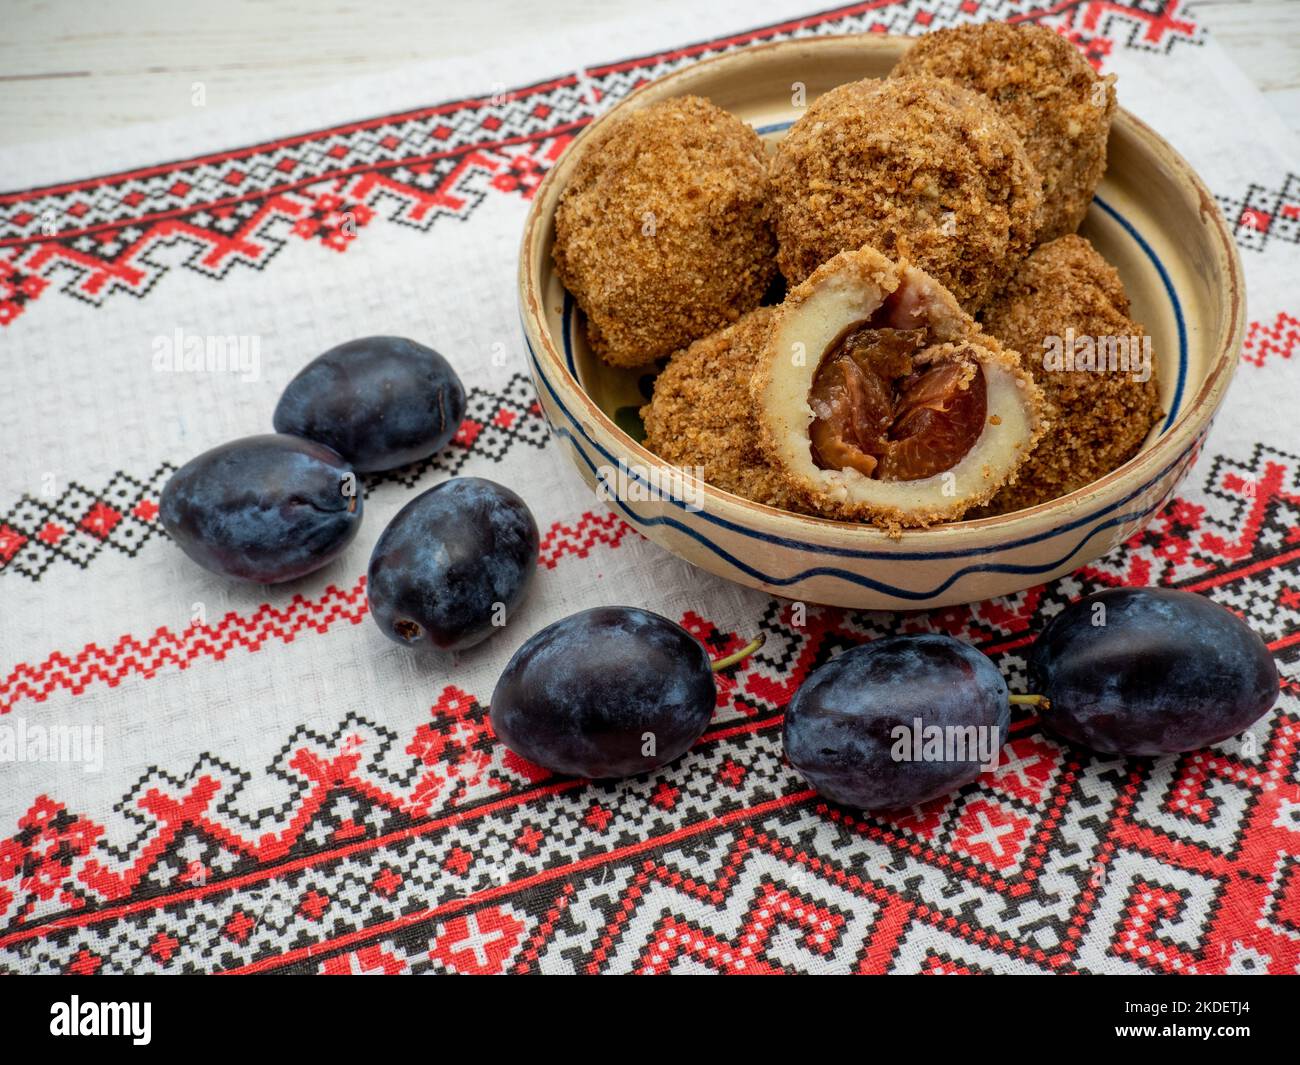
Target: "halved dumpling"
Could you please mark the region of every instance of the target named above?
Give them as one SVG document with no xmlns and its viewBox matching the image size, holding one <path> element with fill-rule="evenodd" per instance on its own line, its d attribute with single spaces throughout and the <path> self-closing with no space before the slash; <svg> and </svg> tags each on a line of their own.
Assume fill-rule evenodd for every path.
<svg viewBox="0 0 1300 1065">
<path fill-rule="evenodd" d="M 790 293 L 778 311 L 752 383 L 765 449 L 796 491 L 821 513 L 899 528 L 957 519 L 1011 480 L 1044 429 L 1041 391 L 1019 364 L 1019 356 L 985 334 L 942 285 L 914 266 L 894 263 L 869 246 L 833 257 Z"/>
</svg>

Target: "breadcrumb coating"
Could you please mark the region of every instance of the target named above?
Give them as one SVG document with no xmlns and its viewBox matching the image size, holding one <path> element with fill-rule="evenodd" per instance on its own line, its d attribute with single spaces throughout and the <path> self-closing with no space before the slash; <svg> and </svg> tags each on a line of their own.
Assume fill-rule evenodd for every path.
<svg viewBox="0 0 1300 1065">
<path fill-rule="evenodd" d="M 1044 180 L 1040 240 L 1045 242 L 1075 231 L 1082 221 L 1106 166 L 1107 143 L 1116 101 L 1113 76 L 1101 77 L 1072 43 L 1047 27 L 991 22 L 935 31 L 918 39 L 896 65 L 890 77 L 927 75 L 944 78 L 986 95 L 1024 143 L 1029 158 Z"/>
<path fill-rule="evenodd" d="M 990 514 L 1011 512 L 1054 499 L 1095 481 L 1133 456 L 1162 416 L 1154 353 L 1150 358 L 1150 377 L 1146 382 L 1123 370 L 1049 369 L 1043 364 L 1049 338 L 1065 338 L 1069 330 L 1076 338 L 1146 338 L 1145 330 L 1130 317 L 1130 304 L 1118 274 L 1084 238 L 1071 234 L 1035 249 L 1009 287 L 997 297 L 984 313 L 984 328 L 1008 346 L 1022 353 L 1023 363 L 1043 389 L 1052 426 L 1029 457 L 1016 483 L 1001 490 L 987 509 Z"/>
<path fill-rule="evenodd" d="M 813 101 L 778 147 L 770 169 L 780 269 L 791 284 L 798 284 L 837 253 L 870 244 L 891 258 L 906 258 L 948 288 L 967 311 L 974 312 L 998 290 L 1031 248 L 1037 234 L 1042 183 L 1017 136 L 985 97 L 933 77 L 864 80 L 839 86 Z"/>
<path fill-rule="evenodd" d="M 1045 429 L 1042 392 L 1020 365 L 1019 356 L 985 333 L 936 280 L 907 262 L 894 263 L 871 247 L 839 253 L 793 290 L 775 313 L 751 380 L 751 393 L 759 416 L 761 448 L 786 482 L 791 494 L 825 517 L 871 522 L 897 536 L 904 527 L 921 527 L 961 518 L 968 509 L 986 503 L 999 488 L 1013 479 Z M 903 329 L 925 329 L 927 347 L 921 356 L 932 365 L 946 360 L 978 363 L 987 389 L 988 411 L 985 428 L 975 443 L 948 471 L 920 480 L 871 480 L 856 470 L 820 468 L 811 455 L 810 427 L 814 417 L 808 395 L 821 359 L 847 327 L 863 322 Z"/>
<path fill-rule="evenodd" d="M 730 323 L 759 304 L 776 272 L 764 149 L 758 135 L 742 121 L 701 97 L 683 96 L 634 110 L 614 119 L 577 164 L 558 204 L 553 258 L 560 278 L 587 316 L 588 339 L 596 353 L 612 366 L 646 365 Z"/>
<path fill-rule="evenodd" d="M 704 479 L 715 487 L 753 501 L 788 510 L 808 510 L 787 489 L 783 478 L 772 466 L 759 446 L 756 413 L 749 389 L 756 359 L 769 332 L 776 309 L 765 307 L 750 312 L 738 322 L 677 352 L 655 381 L 652 399 L 640 412 L 647 432 L 644 446 L 669 463 L 684 467 L 703 467 Z"/>
</svg>

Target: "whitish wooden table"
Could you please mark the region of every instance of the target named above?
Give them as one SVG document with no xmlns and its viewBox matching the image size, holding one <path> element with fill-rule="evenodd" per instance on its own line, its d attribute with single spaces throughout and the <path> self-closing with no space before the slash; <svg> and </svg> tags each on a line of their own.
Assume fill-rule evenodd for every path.
<svg viewBox="0 0 1300 1065">
<path fill-rule="evenodd" d="M 68 0 L 0 0 L 0 145 L 32 142 L 182 115 L 190 111 L 192 83 L 204 82 L 208 107 L 257 102 L 277 93 L 305 91 L 354 75 L 382 73 L 402 64 L 471 53 L 485 47 L 525 44 L 549 30 L 619 19 L 647 10 L 644 0 L 486 0 L 454 7 L 439 0 L 367 0 L 349 3 L 335 0 L 223 0 L 219 3 L 195 4 L 170 0 L 113 0 L 109 3 Z M 1291 127 L 1300 134 L 1300 0 L 1187 0 L 1186 8 L 1215 34 Z M 655 10 L 690 11 L 702 0 L 655 0 Z"/>
</svg>

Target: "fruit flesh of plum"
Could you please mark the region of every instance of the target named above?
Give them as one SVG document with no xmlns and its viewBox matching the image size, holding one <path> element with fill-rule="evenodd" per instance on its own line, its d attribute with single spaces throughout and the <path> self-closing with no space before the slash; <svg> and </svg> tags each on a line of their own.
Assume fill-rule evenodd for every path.
<svg viewBox="0 0 1300 1065">
<path fill-rule="evenodd" d="M 971 450 L 983 430 L 988 408 L 983 370 L 974 361 L 948 360 L 927 365 L 921 357 L 927 345 L 928 330 L 895 328 L 872 320 L 849 327 L 825 354 L 815 375 L 808 399 L 815 415 L 809 431 L 814 461 L 823 469 L 853 469 L 873 479 L 906 481 L 927 478 L 952 468 Z"/>
</svg>

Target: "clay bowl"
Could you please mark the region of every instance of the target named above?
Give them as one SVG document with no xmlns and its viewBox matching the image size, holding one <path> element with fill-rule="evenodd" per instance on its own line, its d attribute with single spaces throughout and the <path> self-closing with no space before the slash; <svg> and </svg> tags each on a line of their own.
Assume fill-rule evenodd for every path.
<svg viewBox="0 0 1300 1065">
<path fill-rule="evenodd" d="M 702 483 L 687 481 L 678 498 L 633 490 L 609 503 L 637 531 L 704 570 L 790 599 L 868 609 L 922 609 L 1006 595 L 1064 574 L 1108 552 L 1142 528 L 1170 498 L 1198 451 L 1237 365 L 1244 324 L 1244 284 L 1234 244 L 1210 194 L 1188 164 L 1151 129 L 1121 109 L 1112 125 L 1107 172 L 1081 231 L 1119 271 L 1132 300 L 1133 315 L 1153 337 L 1163 407 L 1168 413 L 1133 459 L 1101 479 L 1062 498 L 1012 514 L 909 531 L 894 540 L 873 526 L 810 518 L 753 503 Z M 607 368 L 587 348 L 581 316 L 555 275 L 551 258 L 556 204 L 573 166 L 612 114 L 682 94 L 699 94 L 734 113 L 774 144 L 797 116 L 790 86 L 802 81 L 809 101 L 841 82 L 887 74 L 909 43 L 907 38 L 868 35 L 779 42 L 704 60 L 642 87 L 603 116 L 575 141 L 539 187 L 527 219 L 519 268 L 520 303 L 532 374 L 544 411 L 579 475 L 594 488 L 601 470 L 646 471 L 663 465 L 624 430 L 646 397 L 646 373 Z"/>
</svg>

